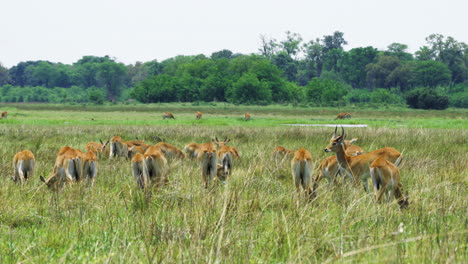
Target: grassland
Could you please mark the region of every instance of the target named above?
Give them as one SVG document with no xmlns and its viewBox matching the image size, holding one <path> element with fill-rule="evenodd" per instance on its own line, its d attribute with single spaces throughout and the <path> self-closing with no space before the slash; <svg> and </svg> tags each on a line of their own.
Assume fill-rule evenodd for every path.
<svg viewBox="0 0 468 264">
<path fill-rule="evenodd" d="M 92 107 L 88 106 L 14 105 L 0 106 L 9 112 L 8 120 L 0 120 L 0 175 L 0 263 L 113 262 L 138 263 L 168 262 L 275 263 L 343 262 L 464 263 L 468 258 L 468 175 L 467 134 L 467 110 L 430 111 L 347 109 L 312 109 L 285 107 L 184 106 L 174 105 Z M 83 149 L 86 142 L 109 138 L 119 134 L 125 139 L 141 138 L 152 144 L 161 139 L 180 147 L 190 142 L 207 142 L 214 136 L 231 138 L 231 144 L 239 149 L 242 158 L 235 163 L 233 174 L 226 185 L 215 182 L 210 190 L 202 189 L 201 171 L 193 160 L 174 160 L 170 161 L 169 186 L 152 190 L 151 196 L 144 196 L 131 177 L 129 161 L 101 159 L 96 183 L 93 189 L 78 185 L 52 193 L 37 178 L 50 173 L 58 149 L 65 145 Z M 368 128 L 350 128 L 346 130 L 348 137 L 358 137 L 360 146 L 368 151 L 389 145 L 404 152 L 405 158 L 401 172 L 404 189 L 408 191 L 411 203 L 409 209 L 401 211 L 396 203 L 376 205 L 362 189 L 346 185 L 331 187 L 321 181 L 316 201 L 297 200 L 290 173 L 288 161 L 277 164 L 270 155 L 274 147 L 280 145 L 293 149 L 306 147 L 317 161 L 329 154 L 322 151 L 334 129 L 323 127 L 287 127 L 283 123 L 320 124 L 369 124 Z M 34 152 L 37 162 L 37 175 L 24 185 L 14 184 L 10 179 L 12 173 L 11 160 L 15 152 L 26 148 Z M 346 121 L 332 121 L 339 111 L 352 111 L 353 119 Z M 172 111 L 177 120 L 161 120 L 162 111 Z M 246 122 L 240 118 L 245 111 L 252 112 L 253 120 Z M 204 120 L 195 121 L 194 114 L 198 109 L 205 113 Z M 402 222 L 404 232 L 395 233 Z"/>
</svg>

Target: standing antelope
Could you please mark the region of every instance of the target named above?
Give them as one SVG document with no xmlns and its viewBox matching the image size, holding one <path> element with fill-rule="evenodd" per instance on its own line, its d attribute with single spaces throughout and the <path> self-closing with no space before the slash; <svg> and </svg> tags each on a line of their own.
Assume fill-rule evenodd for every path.
<svg viewBox="0 0 468 264">
<path fill-rule="evenodd" d="M 82 159 L 83 153 L 80 151 L 67 146 L 60 148 L 58 153 L 52 173 L 46 181 L 41 175 L 40 180 L 44 182 L 49 187 L 55 186 L 62 187 L 65 181 L 67 181 L 71 187 L 73 181 L 79 181 L 82 176 Z"/>
<path fill-rule="evenodd" d="M 312 179 L 313 165 L 312 158 L 310 152 L 303 148 L 302 148 L 295 152 L 293 159 L 291 161 L 291 166 L 293 179 L 298 193 L 300 192 L 300 185 L 303 189 L 305 191 L 308 198 L 311 198 L 312 193 L 312 189 L 313 177 Z"/>
<path fill-rule="evenodd" d="M 100 138 L 100 143 L 96 142 L 90 142 L 85 145 L 85 149 L 87 152 L 92 151 L 96 153 L 98 155 L 102 155 L 100 154 L 106 153 L 107 147 L 110 141 L 108 140 L 105 144 Z"/>
<path fill-rule="evenodd" d="M 336 132 L 337 128 L 335 128 L 335 132 L 330 141 L 329 145 L 325 148 L 325 152 L 335 152 L 336 158 L 340 167 L 340 172 L 349 177 L 357 184 L 361 180 L 367 193 L 368 190 L 368 178 L 370 177 L 369 166 L 373 161 L 379 157 L 384 158 L 392 162 L 397 166 L 401 163 L 402 157 L 401 153 L 392 148 L 388 147 L 380 149 L 364 154 L 356 156 L 350 156 L 345 153 L 344 140 L 345 136 L 343 127 L 341 136 L 336 136 Z"/>
<path fill-rule="evenodd" d="M 345 112 L 343 113 L 339 113 L 335 119 L 335 120 L 340 119 L 350 119 L 351 117 L 350 113 L 349 112 Z"/>
<path fill-rule="evenodd" d="M 202 112 L 196 112 L 196 119 L 198 120 L 202 118 Z"/>
<path fill-rule="evenodd" d="M 202 176 L 205 187 L 206 188 L 208 188 L 208 186 L 211 182 L 214 177 L 217 173 L 217 160 L 216 149 L 212 143 L 202 143 L 204 144 L 200 144 L 200 146 L 197 152 L 198 157 L 202 171 Z"/>
<path fill-rule="evenodd" d="M 161 149 L 161 150 L 165 156 L 169 158 L 173 158 L 176 157 L 181 159 L 185 158 L 185 154 L 178 148 L 168 143 L 162 142 L 160 142 L 155 145 L 155 146 Z"/>
<path fill-rule="evenodd" d="M 144 189 L 148 186 L 150 181 L 149 176 L 148 168 L 146 164 L 144 155 L 140 153 L 136 153 L 133 157 L 131 161 L 133 176 L 135 179 L 140 188 Z"/>
<path fill-rule="evenodd" d="M 7 114 L 8 114 L 6 111 L 1 113 L 1 117 L 2 119 L 6 119 L 7 118 Z"/>
<path fill-rule="evenodd" d="M 15 182 L 19 182 L 21 183 L 28 179 L 28 178 L 33 177 L 33 175 L 35 167 L 35 160 L 34 156 L 32 152 L 28 150 L 24 150 L 20 152 L 19 152 L 14 155 L 13 161 L 14 173 L 14 177 L 12 177 Z"/>
<path fill-rule="evenodd" d="M 82 155 L 83 173 L 83 178 L 86 178 L 88 186 L 93 186 L 97 173 L 97 157 L 94 151 L 88 151 L 87 153 L 83 153 Z"/>
<path fill-rule="evenodd" d="M 126 143 L 122 139 L 120 136 L 114 136 L 110 141 L 110 148 L 109 159 L 111 159 L 113 157 L 118 157 L 116 156 L 124 157 L 128 157 L 128 147 Z"/>
<path fill-rule="evenodd" d="M 278 159 L 279 160 L 283 161 L 286 157 L 293 156 L 295 152 L 294 150 L 290 150 L 285 148 L 281 146 L 277 146 L 273 152 L 273 156 L 275 160 L 276 163 L 278 163 Z"/>
<path fill-rule="evenodd" d="M 197 152 L 200 147 L 200 144 L 192 142 L 184 146 L 184 150 L 187 155 L 190 159 L 198 157 L 198 152 Z"/>
<path fill-rule="evenodd" d="M 251 114 L 247 112 L 246 114 L 245 112 L 244 119 L 245 121 L 249 121 L 251 118 Z"/>
<path fill-rule="evenodd" d="M 157 186 L 161 186 L 167 182 L 167 178 L 166 171 L 167 161 L 163 153 L 158 147 L 154 146 L 150 146 L 144 153 L 145 162 L 148 172 L 148 177 L 152 182 L 156 182 Z"/>
<path fill-rule="evenodd" d="M 163 120 L 167 118 L 171 119 L 175 119 L 174 115 L 172 113 L 168 112 L 164 112 L 162 116 L 163 118 Z"/>
<path fill-rule="evenodd" d="M 380 202 L 384 193 L 385 193 L 388 202 L 390 202 L 393 198 L 397 199 L 398 203 L 402 209 L 407 207 L 409 203 L 407 198 L 403 197 L 402 190 L 402 186 L 400 182 L 400 173 L 398 168 L 392 163 L 382 158 L 377 158 L 370 166 L 370 173 L 373 184 L 374 193 L 374 197 L 377 202 Z"/>
<path fill-rule="evenodd" d="M 219 141 L 216 136 L 216 138 L 211 140 L 217 145 L 218 149 L 218 158 L 220 159 L 224 173 L 226 176 L 231 174 L 233 163 L 233 157 L 235 157 L 240 158 L 237 149 L 226 145 L 231 140 L 227 138 L 226 137 L 223 141 Z"/>
</svg>

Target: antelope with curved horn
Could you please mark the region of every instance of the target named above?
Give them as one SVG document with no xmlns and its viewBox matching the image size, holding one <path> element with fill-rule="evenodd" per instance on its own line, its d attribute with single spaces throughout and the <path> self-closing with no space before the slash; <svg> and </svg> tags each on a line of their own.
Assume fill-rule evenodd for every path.
<svg viewBox="0 0 468 264">
<path fill-rule="evenodd" d="M 368 191 L 368 184 L 367 182 L 370 175 L 369 165 L 379 157 L 384 158 L 392 162 L 397 166 L 401 163 L 402 157 L 401 153 L 391 147 L 387 147 L 357 156 L 350 156 L 345 153 L 345 145 L 344 141 L 345 137 L 344 129 L 342 126 L 342 132 L 340 136 L 336 136 L 337 127 L 336 126 L 334 134 L 330 141 L 329 145 L 325 148 L 325 152 L 335 152 L 336 158 L 339 165 L 341 173 L 349 177 L 357 184 L 361 180 L 366 191 Z"/>
</svg>

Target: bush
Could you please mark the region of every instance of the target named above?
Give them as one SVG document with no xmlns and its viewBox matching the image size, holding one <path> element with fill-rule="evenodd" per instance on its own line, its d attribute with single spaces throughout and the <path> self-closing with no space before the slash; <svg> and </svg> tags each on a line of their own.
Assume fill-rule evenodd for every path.
<svg viewBox="0 0 468 264">
<path fill-rule="evenodd" d="M 421 109 L 433 109 L 442 110 L 448 108 L 449 101 L 447 96 L 440 95 L 435 91 L 431 89 L 425 88 L 420 88 L 410 91 L 407 96 L 406 99 L 407 104 L 412 108 Z"/>
<path fill-rule="evenodd" d="M 372 92 L 371 97 L 371 101 L 372 103 L 383 104 L 397 104 L 401 102 L 401 99 L 399 95 L 386 89 L 377 89 Z"/>
<path fill-rule="evenodd" d="M 457 93 L 451 94 L 449 97 L 449 103 L 451 107 L 468 108 L 468 92 L 459 92 Z"/>
<path fill-rule="evenodd" d="M 371 101 L 371 97 L 372 93 L 370 91 L 363 89 L 353 89 L 345 96 L 345 100 L 349 103 L 367 103 Z"/>
<path fill-rule="evenodd" d="M 97 104 L 103 104 L 105 99 L 105 95 L 103 91 L 100 89 L 92 89 L 88 91 L 88 97 L 89 101 L 90 101 Z"/>
</svg>

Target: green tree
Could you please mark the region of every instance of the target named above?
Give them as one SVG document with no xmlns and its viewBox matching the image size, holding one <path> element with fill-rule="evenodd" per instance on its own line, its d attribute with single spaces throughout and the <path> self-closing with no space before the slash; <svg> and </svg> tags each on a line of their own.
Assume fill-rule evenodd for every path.
<svg viewBox="0 0 468 264">
<path fill-rule="evenodd" d="M 126 78 L 127 70 L 124 64 L 120 63 L 117 63 L 113 61 L 106 61 L 98 64 L 96 77 L 97 79 L 107 91 L 107 98 L 111 101 L 115 101 L 120 94 L 123 85 Z"/>
<path fill-rule="evenodd" d="M 431 87 L 433 88 L 439 85 L 449 84 L 451 77 L 451 73 L 447 66 L 441 62 L 435 61 L 416 61 L 414 65 L 413 78 L 412 82 L 416 85 L 427 87 Z"/>
<path fill-rule="evenodd" d="M 400 61 L 404 62 L 405 61 L 409 61 L 413 59 L 413 55 L 412 54 L 407 52 L 408 46 L 405 44 L 397 43 L 393 43 L 388 46 L 387 45 L 387 50 L 383 53 L 388 56 L 393 56 L 397 57 Z"/>
<path fill-rule="evenodd" d="M 160 74 L 162 75 L 152 76 L 142 81 L 136 85 L 131 93 L 131 97 L 143 103 L 164 102 L 173 102 L 177 100 L 175 90 L 176 82 L 175 77 L 170 76 L 166 74 Z"/>
<path fill-rule="evenodd" d="M 340 63 L 341 75 L 344 81 L 356 88 L 362 88 L 367 87 L 367 81 L 366 65 L 367 65 L 373 62 L 377 55 L 377 49 L 370 47 L 366 47 L 364 48 L 354 48 L 349 51 L 345 53 Z"/>
<path fill-rule="evenodd" d="M 7 84 L 11 82 L 11 79 L 9 74 L 9 70 L 0 63 L 0 86 Z"/>
</svg>

